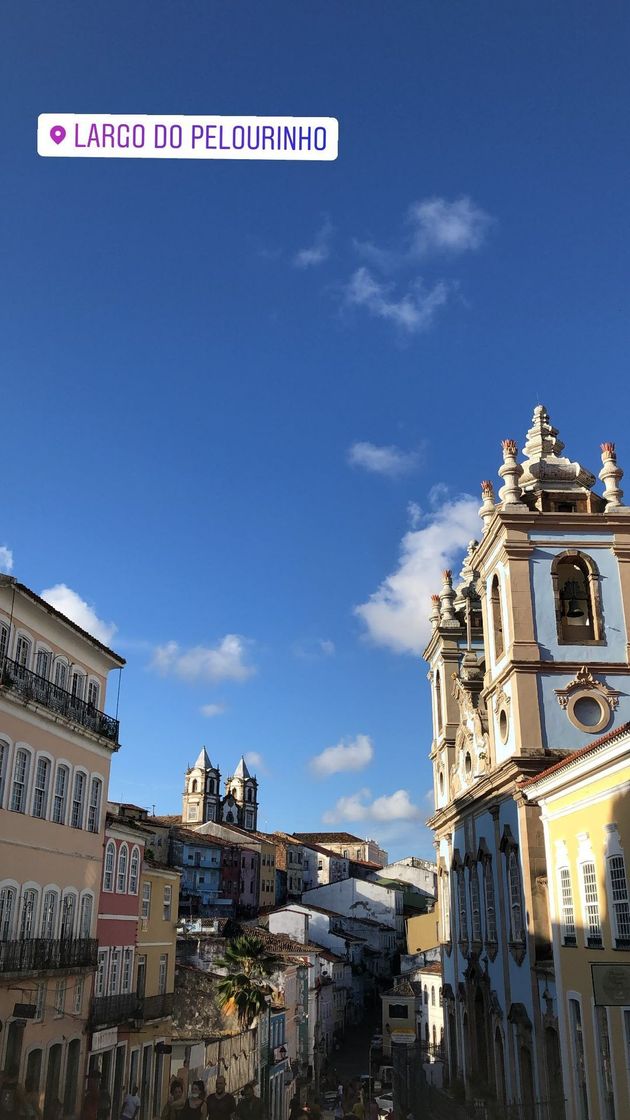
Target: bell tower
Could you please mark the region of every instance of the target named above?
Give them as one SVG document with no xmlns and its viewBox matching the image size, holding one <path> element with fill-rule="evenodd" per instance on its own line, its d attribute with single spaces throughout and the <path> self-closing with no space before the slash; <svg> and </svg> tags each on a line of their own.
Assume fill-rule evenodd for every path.
<svg viewBox="0 0 630 1120">
<path fill-rule="evenodd" d="M 185 786 L 183 794 L 182 819 L 184 824 L 196 825 L 219 820 L 220 814 L 220 785 L 221 777 L 219 769 L 213 766 L 208 755 L 205 747 L 203 747 L 193 767 L 187 769 L 185 777 Z"/>
<path fill-rule="evenodd" d="M 238 823 L 240 827 L 250 831 L 255 831 L 257 827 L 258 797 L 258 784 L 256 778 L 251 775 L 242 756 L 233 774 L 226 779 L 226 797 L 224 801 L 224 820 L 228 802 L 234 806 L 230 811 L 238 813 Z"/>
</svg>

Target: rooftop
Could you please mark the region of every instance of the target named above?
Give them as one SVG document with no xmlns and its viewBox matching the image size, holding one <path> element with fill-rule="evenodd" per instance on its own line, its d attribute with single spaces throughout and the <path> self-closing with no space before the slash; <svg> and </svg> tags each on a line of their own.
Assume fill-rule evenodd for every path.
<svg viewBox="0 0 630 1120">
<path fill-rule="evenodd" d="M 126 660 L 72 620 L 39 596 L 27 586 L 21 583 L 11 576 L 3 574 L 0 577 L 0 586 L 12 586 L 22 594 L 29 598 L 47 613 L 57 619 L 87 640 L 102 652 L 109 656 L 119 667 L 125 666 Z"/>
<path fill-rule="evenodd" d="M 304 833 L 296 833 L 293 834 L 298 840 L 311 841 L 318 843 L 345 843 L 362 844 L 366 842 L 363 839 L 347 832 Z"/>
<path fill-rule="evenodd" d="M 591 754 L 595 754 L 616 740 L 622 738 L 630 732 L 630 722 L 626 722 L 617 728 L 613 729 L 584 747 L 567 755 L 559 761 L 555 762 L 553 765 L 534 776 L 521 782 L 519 787 L 528 789 L 586 758 Z"/>
</svg>

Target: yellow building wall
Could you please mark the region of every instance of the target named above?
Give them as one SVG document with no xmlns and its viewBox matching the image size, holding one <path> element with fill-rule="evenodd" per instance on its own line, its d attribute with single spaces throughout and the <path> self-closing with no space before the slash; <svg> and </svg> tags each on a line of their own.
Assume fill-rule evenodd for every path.
<svg viewBox="0 0 630 1120">
<path fill-rule="evenodd" d="M 436 902 L 432 912 L 415 916 L 406 920 L 406 935 L 407 953 L 411 954 L 428 950 L 440 945 L 439 930 L 440 915 L 439 910 L 439 902 Z"/>
<path fill-rule="evenodd" d="M 575 1056 L 568 1014 L 568 999 L 571 992 L 580 994 L 583 1035 L 589 1096 L 589 1120 L 605 1120 L 600 1093 L 600 1046 L 595 1027 L 595 1003 L 591 965 L 624 966 L 630 976 L 630 950 L 616 949 L 609 905 L 609 891 L 606 881 L 606 826 L 615 822 L 625 859 L 627 877 L 630 872 L 630 795 L 619 788 L 630 781 L 630 757 L 612 773 L 593 777 L 581 783 L 578 775 L 571 788 L 545 805 L 548 861 L 548 875 L 553 877 L 553 894 L 552 919 L 557 960 L 560 964 L 559 982 L 567 1025 L 568 1066 L 565 1052 L 564 1067 L 574 1070 Z M 628 1043 L 624 1029 L 624 1008 L 608 1006 L 608 1019 L 615 1093 L 616 1117 L 630 1117 L 630 1097 L 628 1075 Z M 588 833 L 595 866 L 603 948 L 585 946 L 585 932 L 588 927 L 579 868 L 580 834 Z M 566 846 L 571 879 L 577 946 L 562 945 L 558 842 Z M 571 1074 L 571 1095 L 575 1093 L 574 1078 Z M 580 1112 L 568 1112 L 569 1117 Z"/>
</svg>

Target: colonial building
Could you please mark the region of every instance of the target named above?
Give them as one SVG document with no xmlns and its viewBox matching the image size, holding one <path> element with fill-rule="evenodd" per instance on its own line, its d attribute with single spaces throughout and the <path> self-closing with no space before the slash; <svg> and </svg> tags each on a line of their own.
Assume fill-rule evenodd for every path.
<svg viewBox="0 0 630 1120">
<path fill-rule="evenodd" d="M 235 825 L 249 831 L 255 831 L 257 827 L 258 799 L 258 781 L 250 772 L 242 756 L 233 774 L 225 780 L 225 794 L 221 796 L 221 775 L 219 769 L 211 763 L 205 747 L 203 747 L 193 767 L 186 770 L 183 798 L 182 819 L 184 824 L 192 826 L 213 822 L 222 822 Z"/>
<path fill-rule="evenodd" d="M 370 839 L 362 839 L 352 834 L 346 832 L 320 833 L 297 833 L 293 835 L 299 840 L 307 844 L 313 842 L 339 854 L 345 859 L 361 862 L 367 862 L 379 867 L 385 866 L 388 861 L 388 853 L 382 849 L 376 840 Z"/>
<path fill-rule="evenodd" d="M 542 810 L 555 973 L 558 996 L 564 1092 L 569 1120 L 620 1120 L 630 1114 L 630 902 L 626 864 L 630 849 L 630 724 L 624 724 L 524 783 L 522 791 L 527 802 L 537 804 Z"/>
<path fill-rule="evenodd" d="M 112 753 L 118 749 L 119 721 L 103 712 L 109 671 L 122 667 L 125 661 L 12 577 L 0 576 L 0 921 L 0 1066 L 36 1095 L 47 1114 L 60 1107 L 67 1116 L 77 1112 L 90 1037 L 88 1020 L 96 962 L 97 911 L 102 867 L 106 799 Z"/>
<path fill-rule="evenodd" d="M 503 441 L 502 487 L 497 504 L 491 482 L 482 483 L 483 536 L 470 544 L 458 585 L 446 571 L 440 593 L 433 596 L 432 634 L 426 650 L 433 707 L 434 827 L 438 859 L 446 1034 L 450 1079 L 462 1079 L 469 1097 L 516 1103 L 558 1120 L 566 1115 L 561 1065 L 561 999 L 556 984 L 549 910 L 547 859 L 539 806 L 521 795 L 522 781 L 536 776 L 563 755 L 586 746 L 598 734 L 629 719 L 628 646 L 630 607 L 630 509 L 623 507 L 614 444 L 602 444 L 604 496 L 594 493 L 595 476 L 562 454 L 564 447 L 543 406 L 538 406 L 527 434 L 522 464 L 514 440 Z"/>
</svg>

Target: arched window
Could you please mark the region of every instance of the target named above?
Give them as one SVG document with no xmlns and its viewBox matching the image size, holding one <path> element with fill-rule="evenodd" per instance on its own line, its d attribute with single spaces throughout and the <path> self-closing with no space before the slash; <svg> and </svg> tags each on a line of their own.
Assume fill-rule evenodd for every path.
<svg viewBox="0 0 630 1120">
<path fill-rule="evenodd" d="M 431 993 L 431 1006 L 435 1006 L 435 988 L 432 984 Z M 435 1026 L 434 1029 L 435 1031 Z"/>
<path fill-rule="evenodd" d="M 16 751 L 13 768 L 13 778 L 11 792 L 10 809 L 15 812 L 25 813 L 26 809 L 30 761 L 30 753 L 26 750 L 21 748 Z"/>
<path fill-rule="evenodd" d="M 492 865 L 492 859 L 488 855 L 483 862 L 483 873 L 485 912 L 486 938 L 487 945 L 492 946 L 496 945 L 497 941 L 497 929 L 495 895 Z"/>
<path fill-rule="evenodd" d="M 562 553 L 554 558 L 551 569 L 557 622 L 557 633 L 559 642 L 567 644 L 581 644 L 586 641 L 598 641 L 604 638 L 600 602 L 598 569 L 591 557 L 579 551 Z"/>
<path fill-rule="evenodd" d="M 140 851 L 137 845 L 132 850 L 130 862 L 129 885 L 129 894 L 135 894 L 139 893 L 138 892 L 140 857 Z"/>
<path fill-rule="evenodd" d="M 83 700 L 85 687 L 86 677 L 85 673 L 80 670 L 76 669 L 72 671 L 71 680 L 71 696 L 77 700 Z"/>
<path fill-rule="evenodd" d="M 55 777 L 55 786 L 53 800 L 53 804 L 52 819 L 54 823 L 64 824 L 66 817 L 67 800 L 69 780 L 69 768 L 64 765 L 58 765 Z"/>
<path fill-rule="evenodd" d="M 504 650 L 504 639 L 500 595 L 500 588 L 499 579 L 496 574 L 492 580 L 490 598 L 490 602 L 492 621 L 492 627 L 494 639 L 494 653 L 495 661 L 497 661 L 502 657 Z"/>
<path fill-rule="evenodd" d="M 96 711 L 99 707 L 100 693 L 100 688 L 99 683 L 91 679 L 88 684 L 87 701 L 90 708 Z"/>
<path fill-rule="evenodd" d="M 17 893 L 15 888 L 6 886 L 0 889 L 0 941 L 4 941 L 11 940 L 13 935 L 14 918 L 16 906 L 16 899 Z"/>
<path fill-rule="evenodd" d="M 115 859 L 115 845 L 113 841 L 109 841 L 106 847 L 104 863 L 103 890 L 109 892 L 113 891 Z"/>
<path fill-rule="evenodd" d="M 523 915 L 520 868 L 517 848 L 511 846 L 508 851 L 508 880 L 511 922 L 511 940 L 515 943 L 523 943 L 525 939 L 525 933 L 523 919 Z"/>
<path fill-rule="evenodd" d="M 93 900 L 91 895 L 84 894 L 81 899 L 79 925 L 79 937 L 83 939 L 89 939 L 91 935 Z"/>
<path fill-rule="evenodd" d="M 472 926 L 472 938 L 474 942 L 481 942 L 482 937 L 481 928 L 481 914 L 480 891 L 477 864 L 473 862 L 470 866 L 469 876 Z"/>
<path fill-rule="evenodd" d="M 32 814 L 36 818 L 45 819 L 47 810 L 50 778 L 51 764 L 50 760 L 45 757 L 41 756 L 36 760 L 35 773 Z"/>
<path fill-rule="evenodd" d="M 9 743 L 3 740 L 0 740 L 0 809 L 3 805 L 7 771 L 8 771 L 9 753 Z"/>
<path fill-rule="evenodd" d="M 69 667 L 67 662 L 63 658 L 58 658 L 55 663 L 54 674 L 54 682 L 56 687 L 67 692 Z"/>
<path fill-rule="evenodd" d="M 20 941 L 34 937 L 38 896 L 38 892 L 36 888 L 27 888 L 22 892 L 19 928 L 19 935 Z"/>
<path fill-rule="evenodd" d="M 440 670 L 436 670 L 435 687 L 436 717 L 436 730 L 438 735 L 440 735 L 443 729 L 442 691 L 441 682 L 441 675 Z"/>
<path fill-rule="evenodd" d="M 198 790 L 198 783 L 196 779 L 193 779 L 191 785 L 191 792 L 196 793 Z"/>
<path fill-rule="evenodd" d="M 74 932 L 76 909 L 76 894 L 68 892 L 63 896 L 61 908 L 61 921 L 60 936 L 61 940 L 69 940 L 73 938 Z"/>
<path fill-rule="evenodd" d="M 253 800 L 253 790 L 250 786 L 247 791 L 247 801 L 251 803 Z"/>
<path fill-rule="evenodd" d="M 458 912 L 459 910 L 459 943 L 465 946 L 468 941 L 468 926 L 465 885 L 465 874 L 463 866 L 459 866 L 457 870 Z"/>
<path fill-rule="evenodd" d="M 425 983 L 423 990 L 423 996 L 424 1004 L 428 1006 L 428 988 L 426 984 Z"/>
<path fill-rule="evenodd" d="M 76 771 L 74 778 L 71 813 L 71 827 L 78 829 L 83 829 L 85 793 L 87 779 L 85 773 L 81 771 Z"/>
<path fill-rule="evenodd" d="M 56 931 L 58 900 L 58 895 L 55 890 L 49 889 L 44 894 L 42 908 L 40 931 L 40 935 L 42 939 L 54 939 Z"/>
<path fill-rule="evenodd" d="M 124 843 L 120 846 L 118 855 L 117 878 L 116 889 L 118 893 L 125 893 L 127 889 L 128 846 Z"/>
<path fill-rule="evenodd" d="M 88 811 L 87 830 L 93 833 L 99 833 L 102 783 L 98 777 L 92 777 L 90 785 L 90 795 Z"/>
<path fill-rule="evenodd" d="M 207 783 L 207 793 L 214 795 L 216 791 L 215 786 L 215 779 L 209 779 Z"/>
</svg>

